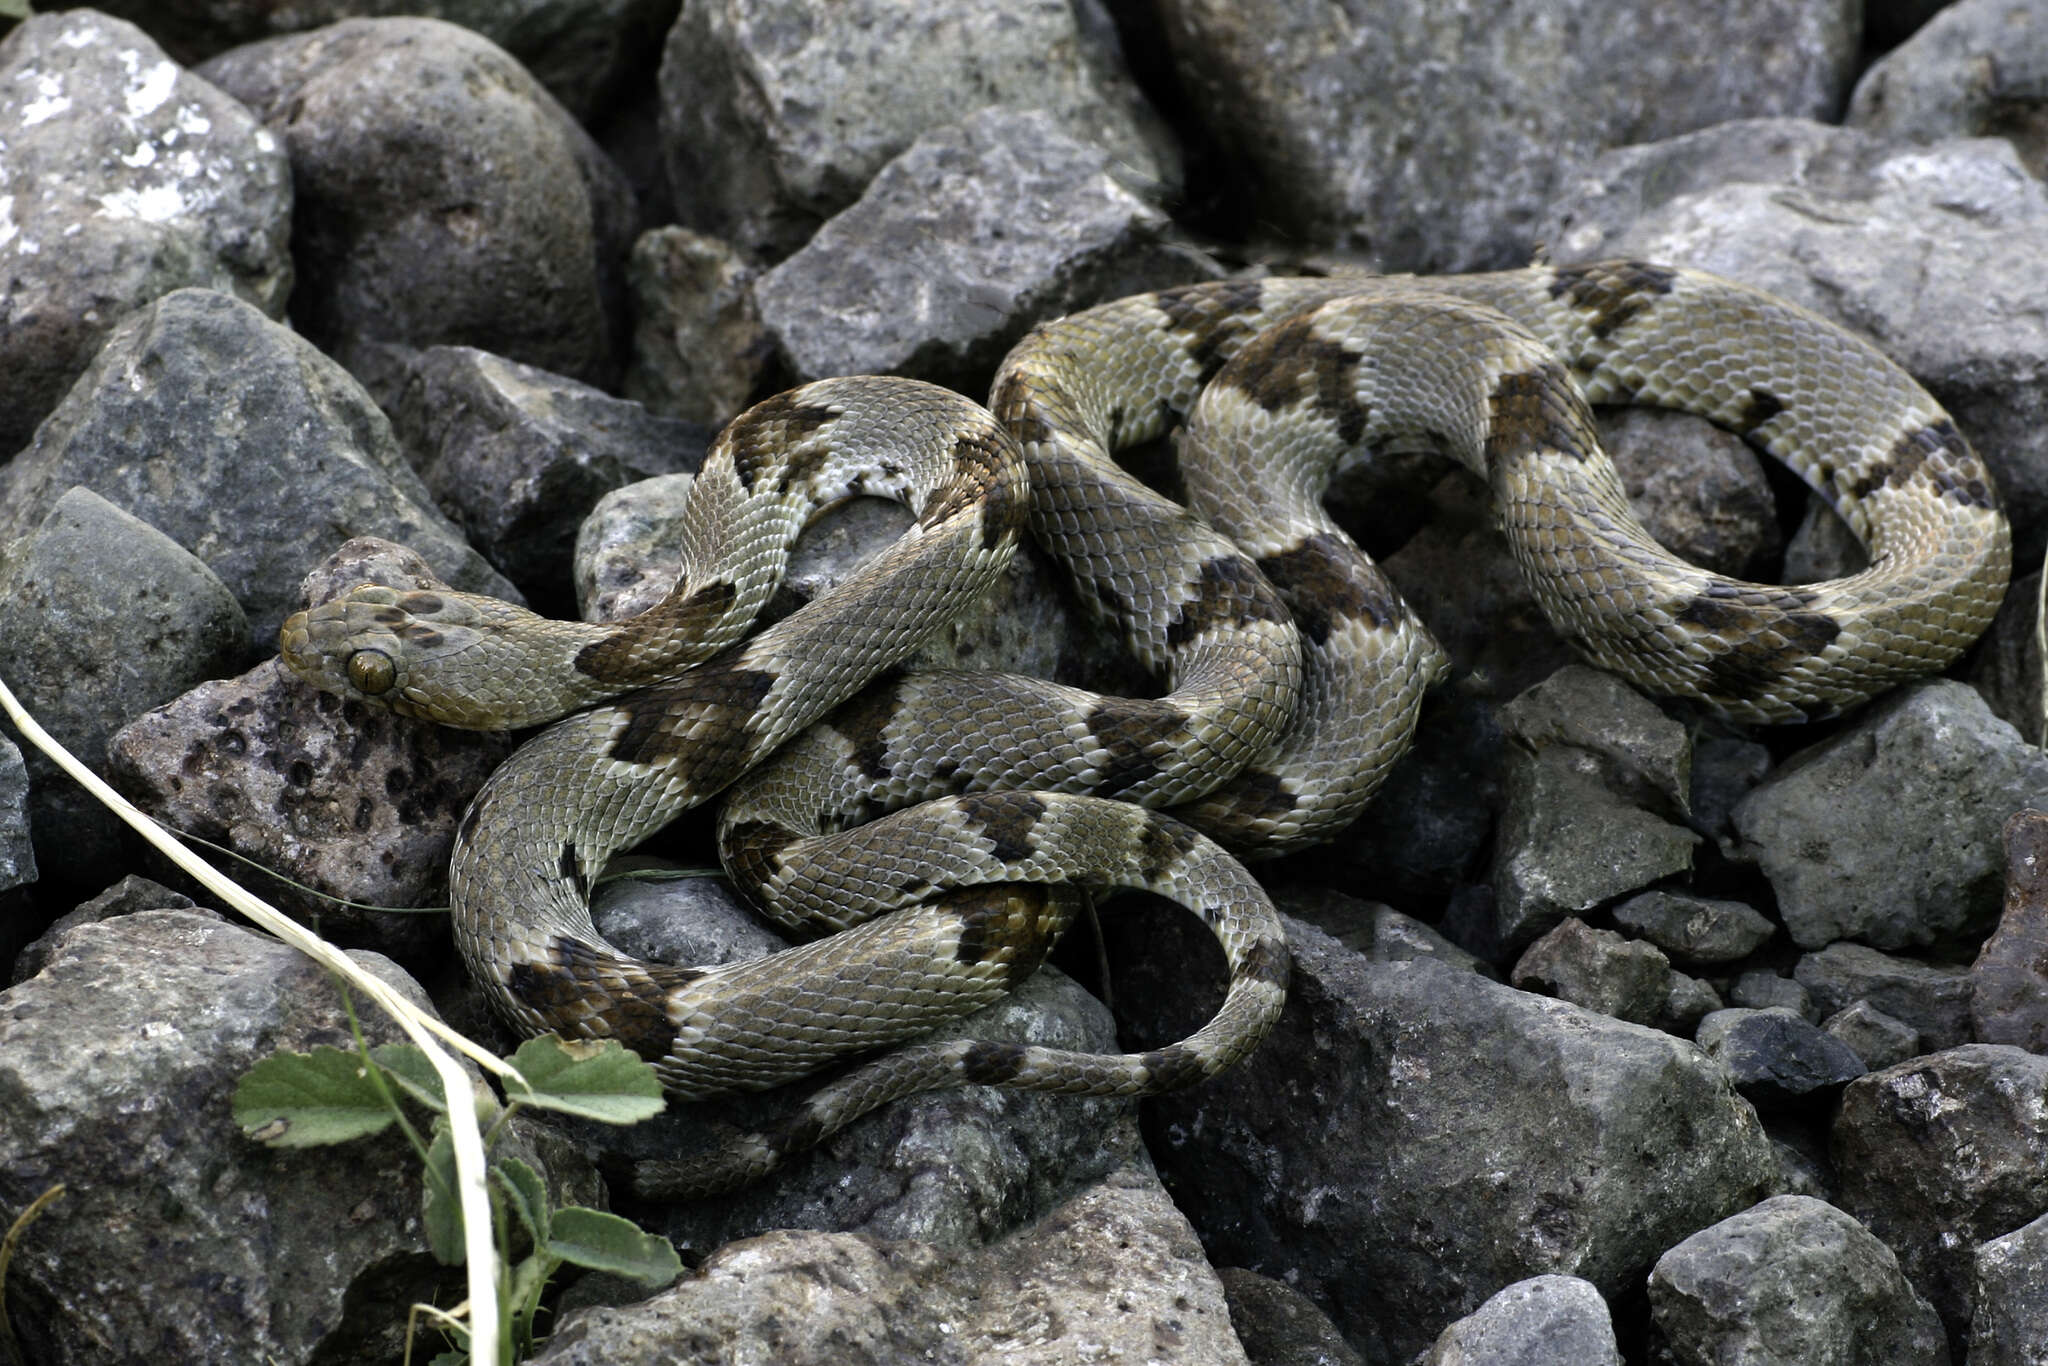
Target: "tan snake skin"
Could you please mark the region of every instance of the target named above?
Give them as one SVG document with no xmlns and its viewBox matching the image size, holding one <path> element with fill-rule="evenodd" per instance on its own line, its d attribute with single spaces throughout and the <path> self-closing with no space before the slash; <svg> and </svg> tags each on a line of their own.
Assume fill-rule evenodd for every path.
<svg viewBox="0 0 2048 1366">
<path fill-rule="evenodd" d="M 481 727 L 534 724 L 596 702 L 534 738 L 492 777 L 462 823 L 450 878 L 457 942 L 472 970 L 521 1028 L 622 1040 L 684 1098 L 775 1085 L 849 1054 L 897 1043 L 991 1001 L 1035 967 L 1074 911 L 1066 888 L 1148 887 L 1199 913 L 1225 948 L 1231 983 L 1215 1018 L 1184 1042 L 1141 1055 L 1092 1055 L 989 1042 L 896 1047 L 814 1094 L 784 1126 L 655 1177 L 670 1192 L 708 1191 L 752 1179 L 880 1102 L 940 1085 L 986 1083 L 1077 1093 L 1138 1094 L 1184 1085 L 1228 1066 L 1255 1046 L 1282 1007 L 1288 960 L 1278 916 L 1236 858 L 1315 842 L 1351 821 L 1404 748 L 1444 657 L 1391 587 L 1316 506 L 1323 479 L 1345 450 L 1429 442 L 1487 479 L 1518 558 L 1553 622 L 1590 660 L 1658 693 L 1695 698 L 1740 721 L 1826 716 L 1954 659 L 1991 620 L 2009 575 L 2009 536 L 1988 475 L 1940 407 L 1874 348 L 1811 314 L 1727 281 L 1638 262 L 1435 279 L 1291 279 L 1199 285 L 1120 301 L 1040 327 L 1006 359 L 987 411 L 928 385 L 870 377 L 820 381 L 769 400 L 733 422 L 708 456 L 685 517 L 685 572 L 662 606 L 615 626 L 553 623 L 489 600 L 367 587 L 285 623 L 285 662 L 322 687 L 410 714 Z M 1745 435 L 1824 493 L 1872 553 L 1870 570 L 1832 583 L 1790 588 L 1734 582 L 1677 562 L 1641 529 L 1594 434 L 1587 401 L 1679 407 Z M 704 969 L 642 964 L 605 947 L 588 919 L 587 885 L 612 854 L 731 784 L 720 823 L 728 871 L 785 925 L 844 932 L 765 959 Z M 1024 520 L 1168 686 L 1159 700 L 1109 698 L 1010 675 L 887 672 L 1001 574 Z M 750 641 L 740 637 L 780 576 L 788 545 L 814 508 L 854 492 L 900 497 L 918 513 L 916 530 L 835 590 Z M 1106 455 L 1185 418 L 1180 448 L 1193 514 L 1119 473 Z"/>
</svg>

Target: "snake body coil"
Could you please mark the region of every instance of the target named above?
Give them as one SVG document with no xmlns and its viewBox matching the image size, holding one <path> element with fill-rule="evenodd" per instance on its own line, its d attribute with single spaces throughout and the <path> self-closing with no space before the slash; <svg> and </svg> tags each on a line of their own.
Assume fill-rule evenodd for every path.
<svg viewBox="0 0 2048 1366">
<path fill-rule="evenodd" d="M 624 1041 L 685 1098 L 773 1085 L 847 1054 L 898 1043 L 992 1000 L 1036 966 L 1073 911 L 1067 888 L 1148 887 L 1199 913 L 1224 947 L 1231 982 L 1217 1016 L 1188 1040 L 1142 1055 L 1090 1055 L 1009 1044 L 912 1044 L 887 1052 L 814 1095 L 787 1124 L 671 1179 L 682 1190 L 746 1181 L 883 1100 L 936 1086 L 974 1082 L 1103 1095 L 1154 1092 L 1211 1075 L 1255 1047 L 1282 1007 L 1288 960 L 1278 916 L 1238 859 L 1323 839 L 1354 817 L 1404 748 L 1444 657 L 1389 584 L 1316 505 L 1326 473 L 1346 450 L 1428 442 L 1487 480 L 1518 558 L 1555 626 L 1589 659 L 1659 693 L 1695 698 L 1740 721 L 1825 716 L 1954 659 L 1991 620 L 2009 573 L 2009 537 L 1986 472 L 1939 406 L 1874 348 L 1803 310 L 1713 277 L 1630 262 L 1438 279 L 1307 279 L 1205 284 L 1118 301 L 1038 328 L 1004 362 L 988 411 L 928 385 L 870 377 L 817 381 L 758 405 L 721 433 L 691 494 L 678 587 L 657 609 L 613 626 L 550 622 L 488 599 L 367 587 L 285 623 L 285 660 L 320 686 L 405 712 L 472 726 L 525 726 L 578 710 L 528 743 L 490 779 L 462 823 L 450 877 L 457 941 L 472 971 L 521 1027 Z M 1595 436 L 1587 401 L 1679 407 L 1741 433 L 1825 494 L 1871 552 L 1870 570 L 1832 583 L 1787 587 L 1741 583 L 1678 562 L 1641 529 Z M 705 969 L 644 964 L 610 950 L 590 925 L 586 889 L 610 855 L 730 785 L 720 824 L 728 871 L 785 924 L 844 932 L 765 959 Z M 1001 674 L 888 672 L 1001 574 L 1025 522 L 1168 685 L 1161 699 L 1121 699 Z M 854 492 L 899 497 L 918 514 L 914 531 L 841 586 L 750 641 L 741 639 L 813 509 Z M 1190 513 L 1119 472 L 1109 454 L 1181 420 Z"/>
</svg>

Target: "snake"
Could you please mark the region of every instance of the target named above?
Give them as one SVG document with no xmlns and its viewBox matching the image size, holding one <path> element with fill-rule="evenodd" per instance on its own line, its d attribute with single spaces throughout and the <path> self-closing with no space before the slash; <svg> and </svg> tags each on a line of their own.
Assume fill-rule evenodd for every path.
<svg viewBox="0 0 2048 1366">
<path fill-rule="evenodd" d="M 542 729 L 490 776 L 459 823 L 449 875 L 455 944 L 497 1009 L 521 1030 L 616 1041 L 652 1062 L 667 1092 L 686 1101 L 778 1086 L 836 1064 L 843 1069 L 781 1120 L 642 1174 L 662 1194 L 700 1195 L 753 1181 L 881 1103 L 941 1086 L 994 1085 L 1072 1094 L 1143 1096 L 1211 1078 L 1255 1049 L 1283 1009 L 1290 963 L 1282 921 L 1246 863 L 1329 838 L 1355 818 L 1410 743 L 1426 693 L 1448 671 L 1445 655 L 1384 575 L 1319 506 L 1321 487 L 1347 454 L 1414 447 L 1439 449 L 1486 483 L 1516 560 L 1554 628 L 1587 660 L 1645 689 L 1750 724 L 1830 717 L 1957 658 L 1991 621 L 2010 575 L 2010 536 L 1990 474 L 1938 403 L 1873 345 L 1794 303 L 1700 272 L 1632 260 L 1430 278 L 1345 275 L 1216 280 L 1119 299 L 1034 327 L 1000 365 L 987 406 L 911 378 L 822 378 L 763 401 L 729 423 L 709 449 L 681 517 L 682 568 L 667 598 L 612 624 L 559 621 L 455 590 L 362 585 L 284 623 L 280 655 L 303 679 L 346 698 L 447 725 Z M 1870 553 L 1867 569 L 1823 584 L 1750 584 L 1686 564 L 1643 529 L 1593 425 L 1598 404 L 1654 405 L 1704 416 L 1786 464 L 1831 505 Z M 1221 947 L 1228 975 L 1221 1004 L 1193 1035 L 1141 1053 L 1099 1053 L 921 1035 L 995 1000 L 1034 970 L 1090 895 L 1119 887 L 1155 891 L 1202 919 Z M 705 966 L 640 962 L 603 942 L 588 911 L 590 885 L 612 855 L 717 794 L 725 870 L 774 920 L 810 941 L 757 960 Z M 902 666 L 1000 579 L 1026 532 L 1067 569 L 1081 602 L 1115 621 L 1161 694 L 1123 699 L 1021 675 Z M 750 636 L 799 532 L 820 509 L 856 495 L 896 498 L 915 514 L 910 530 L 826 594 Z M 1115 451 L 1171 433 L 1189 502 L 1173 503 L 1116 466 Z"/>
</svg>

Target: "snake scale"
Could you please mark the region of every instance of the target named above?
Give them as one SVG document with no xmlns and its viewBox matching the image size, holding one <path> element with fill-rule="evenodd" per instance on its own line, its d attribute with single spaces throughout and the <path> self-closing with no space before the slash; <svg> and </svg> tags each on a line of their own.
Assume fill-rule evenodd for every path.
<svg viewBox="0 0 2048 1366">
<path fill-rule="evenodd" d="M 367 585 L 285 623 L 281 645 L 290 668 L 341 695 L 452 724 L 496 728 L 554 722 L 496 771 L 461 822 L 450 877 L 457 945 L 498 1006 L 523 1029 L 621 1040 L 684 1099 L 773 1086 L 852 1054 L 886 1050 L 817 1091 L 780 1125 L 654 1178 L 670 1191 L 714 1190 L 752 1179 L 877 1104 L 916 1091 L 970 1082 L 1090 1094 L 1150 1094 L 1215 1074 L 1252 1050 L 1282 1008 L 1289 960 L 1278 915 L 1240 860 L 1324 839 L 1354 817 L 1404 748 L 1445 658 L 1387 581 L 1317 506 L 1322 482 L 1345 451 L 1427 443 L 1487 481 L 1516 556 L 1556 628 L 1592 663 L 1746 722 L 1825 717 L 1953 660 L 1992 619 L 2009 575 L 2009 535 L 1988 475 L 1944 411 L 1876 348 L 1792 304 L 1704 274 L 1627 261 L 1446 278 L 1305 278 L 1207 283 L 1124 299 L 1039 326 L 1004 361 L 987 408 L 914 380 L 822 379 L 763 402 L 728 425 L 707 456 L 683 520 L 684 568 L 671 595 L 644 615 L 607 626 L 548 621 L 492 599 Z M 1870 569 L 1834 582 L 1787 588 L 1738 582 L 1678 562 L 1641 528 L 1595 435 L 1588 403 L 1638 403 L 1691 411 L 1745 436 L 1824 494 L 1870 551 Z M 1187 1040 L 1142 1054 L 1097 1056 L 1008 1043 L 905 1041 L 993 1000 L 1036 967 L 1088 888 L 1146 887 L 1199 914 L 1223 947 L 1230 980 L 1217 1014 Z M 588 885 L 613 854 L 722 790 L 721 843 L 729 873 L 784 925 L 841 932 L 763 959 L 710 968 L 641 963 L 604 945 L 587 913 Z M 1001 575 L 1026 524 L 1166 685 L 1158 699 L 1123 699 L 1007 675 L 895 669 Z M 898 498 L 917 515 L 912 530 L 837 588 L 756 636 L 745 634 L 814 510 L 855 493 Z M 1110 453 L 1174 427 L 1193 511 L 1161 498 L 1115 467 Z"/>
</svg>

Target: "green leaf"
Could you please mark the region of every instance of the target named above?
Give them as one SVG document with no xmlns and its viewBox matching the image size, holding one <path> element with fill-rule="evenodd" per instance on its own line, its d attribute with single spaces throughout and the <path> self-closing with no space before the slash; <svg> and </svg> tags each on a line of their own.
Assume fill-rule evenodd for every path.
<svg viewBox="0 0 2048 1366">
<path fill-rule="evenodd" d="M 490 1173 L 504 1192 L 508 1202 L 517 1213 L 537 1247 L 545 1244 L 549 1235 L 549 1204 L 544 1182 L 534 1170 L 518 1158 L 506 1156 L 491 1165 Z"/>
<path fill-rule="evenodd" d="M 304 1147 L 340 1143 L 379 1132 L 392 1123 L 395 1115 L 369 1076 L 366 1062 L 356 1053 L 322 1045 L 309 1053 L 277 1053 L 259 1061 L 242 1076 L 232 1103 L 234 1118 L 250 1136 L 273 1147 Z"/>
<path fill-rule="evenodd" d="M 437 1114 L 445 1113 L 446 1102 L 442 1092 L 440 1077 L 422 1049 L 409 1043 L 389 1043 L 371 1048 L 371 1058 L 383 1068 L 387 1078 L 397 1090 Z"/>
<path fill-rule="evenodd" d="M 581 1206 L 569 1206 L 555 1212 L 547 1252 L 561 1260 L 592 1269 L 610 1272 L 657 1286 L 668 1284 L 681 1273 L 681 1264 L 673 1246 L 666 1239 L 644 1232 L 623 1217 Z"/>
<path fill-rule="evenodd" d="M 663 1102 L 659 1079 L 651 1066 L 613 1041 L 564 1041 L 550 1034 L 525 1041 L 509 1061 L 532 1089 L 525 1093 L 514 1087 L 507 1091 L 509 1100 L 612 1124 L 632 1124 L 661 1111 Z"/>
<path fill-rule="evenodd" d="M 447 1266 L 459 1265 L 466 1261 L 463 1218 L 459 1200 L 452 1139 L 445 1125 L 437 1124 L 435 1135 L 429 1147 L 425 1169 L 422 1212 L 429 1249 L 438 1261 Z"/>
</svg>

